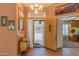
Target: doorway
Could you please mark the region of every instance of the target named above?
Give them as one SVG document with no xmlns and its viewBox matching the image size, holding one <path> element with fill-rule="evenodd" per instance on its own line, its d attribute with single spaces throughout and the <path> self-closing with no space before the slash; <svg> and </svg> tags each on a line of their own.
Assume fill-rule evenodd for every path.
<svg viewBox="0 0 79 59">
<path fill-rule="evenodd" d="M 44 47 L 44 21 L 42 20 L 34 20 L 33 23 L 33 30 L 34 34 L 33 37 L 34 37 L 33 42 L 34 47 L 39 48 L 40 47 Z"/>
<path fill-rule="evenodd" d="M 78 34 L 77 34 L 78 33 L 78 27 L 77 27 L 79 25 L 77 24 L 78 23 L 78 20 L 65 20 L 63 25 L 63 40 L 64 42 L 63 43 L 65 43 L 63 45 L 64 48 L 79 48 L 79 40 L 78 40 Z M 75 23 L 75 26 L 74 26 L 74 23 Z M 76 24 L 77 24 L 77 25 Z"/>
<path fill-rule="evenodd" d="M 78 34 L 79 30 L 78 32 L 79 28 L 78 29 L 79 26 L 79 24 L 78 26 L 79 22 L 78 22 L 79 20 L 76 20 L 78 17 L 76 16 L 66 16 L 58 18 L 57 23 L 57 48 L 79 48 L 79 43 Z"/>
</svg>

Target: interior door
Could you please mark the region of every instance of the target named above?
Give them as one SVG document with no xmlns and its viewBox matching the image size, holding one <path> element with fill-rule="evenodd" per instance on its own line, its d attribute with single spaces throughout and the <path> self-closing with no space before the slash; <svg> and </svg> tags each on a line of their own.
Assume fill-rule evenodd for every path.
<svg viewBox="0 0 79 59">
<path fill-rule="evenodd" d="M 45 47 L 50 49 L 56 51 L 57 47 L 56 45 L 57 45 L 56 41 L 57 43 L 56 38 L 56 20 L 53 20 L 49 19 L 51 20 L 46 20 L 45 23 Z"/>
</svg>

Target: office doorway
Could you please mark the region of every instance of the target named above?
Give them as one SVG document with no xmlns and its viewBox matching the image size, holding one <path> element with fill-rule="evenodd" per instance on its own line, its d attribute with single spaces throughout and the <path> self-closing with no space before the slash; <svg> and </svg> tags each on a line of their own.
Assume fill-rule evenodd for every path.
<svg viewBox="0 0 79 59">
<path fill-rule="evenodd" d="M 33 33 L 34 33 L 33 37 L 34 39 L 33 40 L 33 44 L 35 48 L 44 47 L 44 20 L 34 20 L 33 23 L 33 30 L 34 28 Z"/>
</svg>

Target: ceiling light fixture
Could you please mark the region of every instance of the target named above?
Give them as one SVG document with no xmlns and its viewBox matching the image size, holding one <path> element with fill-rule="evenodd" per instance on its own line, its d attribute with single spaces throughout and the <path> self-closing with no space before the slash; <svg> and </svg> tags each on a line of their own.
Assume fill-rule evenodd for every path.
<svg viewBox="0 0 79 59">
<path fill-rule="evenodd" d="M 34 10 L 34 6 L 32 5 L 30 5 L 31 10 Z"/>
<path fill-rule="evenodd" d="M 38 9 L 35 9 L 35 14 L 38 14 Z"/>
<path fill-rule="evenodd" d="M 35 7 L 38 7 L 38 4 L 34 4 Z"/>
<path fill-rule="evenodd" d="M 43 5 L 39 5 L 39 10 L 43 10 Z"/>
<path fill-rule="evenodd" d="M 35 14 L 38 14 L 39 10 L 43 10 L 43 5 L 33 4 L 31 5 L 30 6 L 31 10 L 33 10 Z"/>
</svg>

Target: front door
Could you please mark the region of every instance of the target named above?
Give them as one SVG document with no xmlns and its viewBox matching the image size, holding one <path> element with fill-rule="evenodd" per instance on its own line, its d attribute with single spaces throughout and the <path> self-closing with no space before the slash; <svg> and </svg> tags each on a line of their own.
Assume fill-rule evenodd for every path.
<svg viewBox="0 0 79 59">
<path fill-rule="evenodd" d="M 42 20 L 34 20 L 33 24 L 34 26 L 33 25 L 34 31 L 33 30 L 34 34 L 33 37 L 34 35 L 34 45 L 33 43 L 34 47 L 38 47 L 36 48 L 40 47 L 44 47 L 44 21 Z"/>
</svg>

